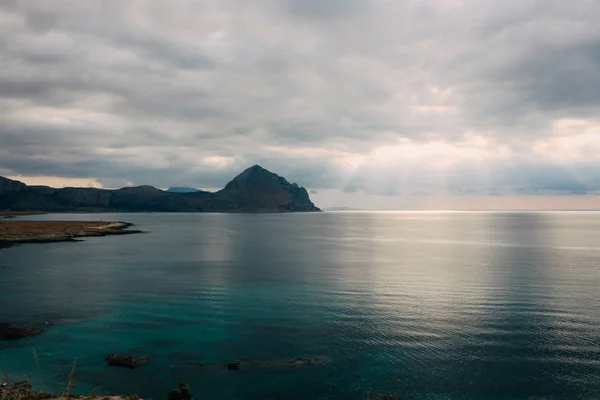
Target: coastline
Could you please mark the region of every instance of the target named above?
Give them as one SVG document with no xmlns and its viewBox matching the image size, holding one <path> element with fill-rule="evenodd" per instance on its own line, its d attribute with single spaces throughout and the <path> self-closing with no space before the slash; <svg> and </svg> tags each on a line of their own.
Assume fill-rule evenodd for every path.
<svg viewBox="0 0 600 400">
<path fill-rule="evenodd" d="M 17 244 L 32 243 L 46 243 L 76 241 L 82 238 L 89 237 L 95 237 L 144 233 L 141 230 L 129 229 L 133 224 L 120 221 L 39 221 L 14 220 L 6 218 L 0 220 L 0 248 Z"/>
<path fill-rule="evenodd" d="M 3 219 L 9 219 L 20 216 L 41 215 L 45 214 L 44 212 L 38 211 L 0 211 L 0 220 Z"/>
</svg>

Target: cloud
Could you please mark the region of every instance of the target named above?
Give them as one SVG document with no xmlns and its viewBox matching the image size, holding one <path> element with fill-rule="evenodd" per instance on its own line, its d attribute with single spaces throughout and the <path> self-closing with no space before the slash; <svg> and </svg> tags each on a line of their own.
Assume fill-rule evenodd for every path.
<svg viewBox="0 0 600 400">
<path fill-rule="evenodd" d="M 291 14 L 304 17 L 315 18 L 338 18 L 360 11 L 364 11 L 369 5 L 370 1 L 360 0 L 331 0 L 327 1 L 311 0 L 285 0 L 284 3 L 286 8 Z"/>
<path fill-rule="evenodd" d="M 89 179 L 106 186 L 140 184 L 218 187 L 244 168 L 256 162 L 307 187 L 390 196 L 415 193 L 486 193 L 593 192 L 599 190 L 600 100 L 595 89 L 600 86 L 600 32 L 596 26 L 600 3 L 585 0 L 532 2 L 490 0 L 484 8 L 475 0 L 412 1 L 330 0 L 191 1 L 168 3 L 159 0 L 86 2 L 58 0 L 51 3 L 24 0 L 4 2 L 0 10 L 0 168 L 5 174 Z"/>
</svg>

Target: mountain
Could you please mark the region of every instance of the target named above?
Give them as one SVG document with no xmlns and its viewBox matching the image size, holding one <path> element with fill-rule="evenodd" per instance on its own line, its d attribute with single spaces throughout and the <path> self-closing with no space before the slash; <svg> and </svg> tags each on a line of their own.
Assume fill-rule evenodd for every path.
<svg viewBox="0 0 600 400">
<path fill-rule="evenodd" d="M 169 187 L 167 190 L 167 192 L 174 193 L 191 193 L 202 192 L 204 191 L 195 188 L 187 187 Z"/>
<path fill-rule="evenodd" d="M 213 197 L 220 207 L 241 212 L 256 211 L 263 211 L 268 212 L 274 209 L 279 212 L 302 211 L 320 211 L 310 200 L 309 195 L 305 188 L 299 187 L 296 183 L 291 184 L 285 179 L 255 164 L 240 174 L 227 184 L 225 188 L 215 193 Z"/>
<path fill-rule="evenodd" d="M 308 212 L 321 211 L 311 202 L 307 190 L 295 184 L 291 184 L 285 179 L 255 164 L 240 174 L 232 180 L 221 190 L 215 193 L 202 191 L 183 193 L 165 191 L 149 186 L 128 187 L 116 190 L 89 188 L 67 188 L 57 189 L 45 186 L 28 186 L 23 183 L 0 177 L 0 209 L 16 210 L 55 211 L 85 211 L 89 212 L 110 211 L 137 212 L 141 211 L 164 212 Z"/>
</svg>

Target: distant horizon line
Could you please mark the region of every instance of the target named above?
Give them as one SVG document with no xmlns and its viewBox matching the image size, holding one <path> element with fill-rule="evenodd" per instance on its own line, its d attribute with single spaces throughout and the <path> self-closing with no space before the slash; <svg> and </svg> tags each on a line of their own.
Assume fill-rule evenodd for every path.
<svg viewBox="0 0 600 400">
<path fill-rule="evenodd" d="M 600 208 L 596 209 L 503 209 L 492 209 L 488 210 L 484 209 L 428 209 L 425 210 L 421 209 L 383 209 L 379 210 L 373 209 L 360 209 L 338 210 L 331 210 L 332 207 L 323 207 L 322 212 L 333 213 L 380 213 L 384 212 L 393 213 L 468 213 L 526 213 L 530 212 L 549 213 L 565 212 L 566 213 L 591 212 L 600 212 Z"/>
</svg>

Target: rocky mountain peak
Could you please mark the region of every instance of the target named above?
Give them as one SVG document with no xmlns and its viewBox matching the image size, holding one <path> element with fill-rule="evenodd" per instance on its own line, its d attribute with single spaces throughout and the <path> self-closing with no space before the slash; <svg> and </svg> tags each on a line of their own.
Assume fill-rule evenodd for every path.
<svg viewBox="0 0 600 400">
<path fill-rule="evenodd" d="M 290 183 L 284 178 L 267 170 L 259 165 L 254 165 L 244 171 L 227 184 L 223 190 L 218 193 L 232 203 L 241 203 L 243 198 L 245 203 L 251 205 L 253 209 L 276 209 L 280 211 L 298 210 L 307 211 L 319 211 L 310 200 L 307 191 L 294 183 Z"/>
</svg>

